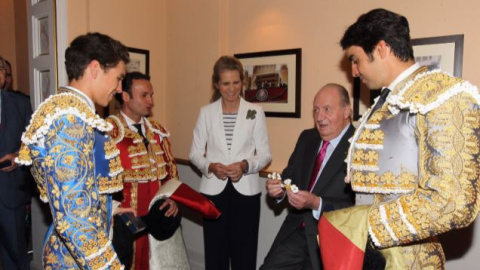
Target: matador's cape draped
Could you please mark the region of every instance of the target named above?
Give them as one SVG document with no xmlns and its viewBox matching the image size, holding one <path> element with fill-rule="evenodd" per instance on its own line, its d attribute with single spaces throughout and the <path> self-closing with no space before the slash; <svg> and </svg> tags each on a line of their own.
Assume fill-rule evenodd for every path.
<svg viewBox="0 0 480 270">
<path fill-rule="evenodd" d="M 374 204 L 369 206 L 357 206 L 324 214 L 319 223 L 319 243 L 325 269 L 362 269 L 363 255 L 368 240 L 381 252 L 387 263 L 386 269 L 444 269 L 445 258 L 440 244 L 435 236 L 444 232 L 467 226 L 476 218 L 480 203 L 478 192 L 480 188 L 479 169 L 480 93 L 476 87 L 463 80 L 438 71 L 429 71 L 421 67 L 395 88 L 387 98 L 385 104 L 371 115 L 367 112 L 353 138 L 346 162 L 353 191 L 375 195 Z"/>
<path fill-rule="evenodd" d="M 46 234 L 43 255 L 43 269 L 123 269 L 109 239 L 111 227 L 111 193 L 122 190 L 122 182 L 118 175 L 123 171 L 115 144 L 106 134 L 113 127 L 97 115 L 83 96 L 69 89 L 60 89 L 58 94 L 50 97 L 42 103 L 33 115 L 31 122 L 22 138 L 23 145 L 16 161 L 21 164 L 32 165 L 31 170 L 37 184 L 41 200 L 49 203 L 53 219 L 53 223 Z"/>
</svg>

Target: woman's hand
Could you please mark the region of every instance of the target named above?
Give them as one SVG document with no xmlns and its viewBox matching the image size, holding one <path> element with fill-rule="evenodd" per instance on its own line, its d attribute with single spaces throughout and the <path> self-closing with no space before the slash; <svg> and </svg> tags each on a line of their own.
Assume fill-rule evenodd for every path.
<svg viewBox="0 0 480 270">
<path fill-rule="evenodd" d="M 227 166 L 226 171 L 227 169 L 227 175 L 231 180 L 233 182 L 238 182 L 241 178 L 243 175 L 243 173 L 246 168 L 245 162 L 241 161 L 240 162 L 236 162 L 231 164 Z"/>
<path fill-rule="evenodd" d="M 229 175 L 227 175 L 227 166 L 223 164 L 219 163 L 210 163 L 209 168 L 209 172 L 213 173 L 216 177 L 222 180 L 227 180 L 227 179 Z"/>
</svg>

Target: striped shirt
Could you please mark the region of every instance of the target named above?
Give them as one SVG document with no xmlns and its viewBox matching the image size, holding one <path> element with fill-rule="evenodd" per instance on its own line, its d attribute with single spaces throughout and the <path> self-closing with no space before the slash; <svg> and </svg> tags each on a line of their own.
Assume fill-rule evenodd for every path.
<svg viewBox="0 0 480 270">
<path fill-rule="evenodd" d="M 232 149 L 231 148 L 233 137 L 234 129 L 237 118 L 237 113 L 223 113 L 223 121 L 225 134 L 228 150 Z"/>
</svg>

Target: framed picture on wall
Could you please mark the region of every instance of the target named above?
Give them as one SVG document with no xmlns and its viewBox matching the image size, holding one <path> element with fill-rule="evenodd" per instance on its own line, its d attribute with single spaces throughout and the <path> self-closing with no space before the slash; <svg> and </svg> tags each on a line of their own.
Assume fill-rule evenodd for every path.
<svg viewBox="0 0 480 270">
<path fill-rule="evenodd" d="M 429 70 L 441 69 L 443 71 L 458 77 L 462 77 L 463 55 L 464 34 L 460 35 L 456 35 L 412 39 L 412 44 L 414 52 L 415 63 L 416 62 L 423 66 L 427 66 Z M 354 121 L 358 120 L 367 109 L 373 104 L 373 100 L 380 94 L 380 90 L 368 90 L 365 85 L 361 84 L 359 78 L 354 78 L 354 89 L 353 96 L 354 100 L 353 105 L 354 113 L 353 117 Z"/>
<path fill-rule="evenodd" d="M 135 71 L 150 75 L 149 74 L 149 51 L 147 50 L 135 48 L 128 47 L 128 49 L 130 57 L 130 61 L 128 65 L 126 66 L 127 70 L 127 72 L 133 72 Z"/>
<path fill-rule="evenodd" d="M 415 62 L 428 67 L 429 70 L 440 69 L 457 77 L 462 77 L 464 35 L 461 35 L 456 35 L 435 37 L 412 39 L 412 43 L 414 51 Z"/>
<path fill-rule="evenodd" d="M 301 102 L 301 48 L 281 50 L 235 54 L 234 56 L 242 62 L 245 72 L 245 80 L 242 94 L 246 101 L 259 104 L 263 107 L 267 117 L 283 117 L 300 118 Z"/>
</svg>

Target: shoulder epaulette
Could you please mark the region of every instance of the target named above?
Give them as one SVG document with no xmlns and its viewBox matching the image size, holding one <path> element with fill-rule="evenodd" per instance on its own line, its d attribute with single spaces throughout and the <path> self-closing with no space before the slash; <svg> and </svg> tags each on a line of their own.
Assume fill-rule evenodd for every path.
<svg viewBox="0 0 480 270">
<path fill-rule="evenodd" d="M 461 79 L 450 75 L 439 70 L 429 71 L 419 74 L 412 80 L 406 83 L 403 89 L 402 89 L 397 93 L 393 93 L 388 96 L 386 100 L 389 111 L 393 114 L 398 114 L 400 110 L 408 109 L 410 113 L 415 113 L 425 114 L 441 105 L 452 97 L 462 93 L 470 94 L 480 105 L 480 94 L 477 87 Z"/>
</svg>

